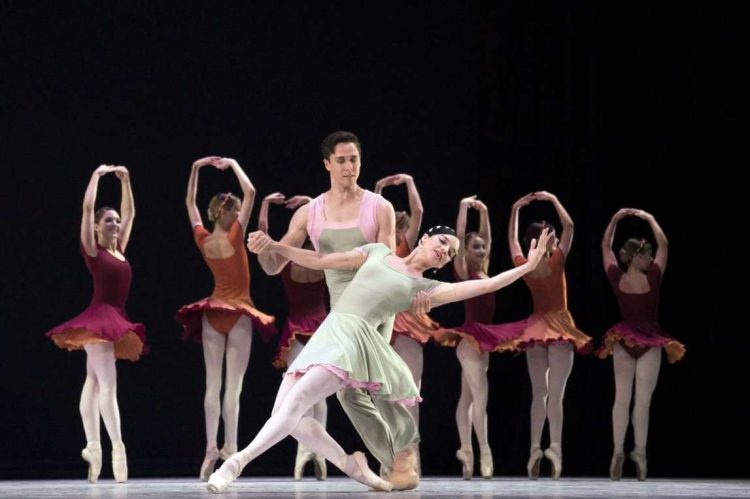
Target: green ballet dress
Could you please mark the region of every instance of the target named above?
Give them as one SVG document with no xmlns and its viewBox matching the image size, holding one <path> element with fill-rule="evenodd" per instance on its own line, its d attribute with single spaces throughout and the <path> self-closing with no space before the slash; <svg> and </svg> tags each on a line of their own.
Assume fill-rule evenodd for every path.
<svg viewBox="0 0 750 499">
<path fill-rule="evenodd" d="M 341 378 L 349 388 L 366 388 L 372 396 L 395 402 L 411 405 L 421 401 L 418 391 L 408 367 L 377 329 L 382 322 L 389 319 L 396 313 L 409 309 L 414 295 L 419 291 L 429 291 L 442 283 L 421 277 L 409 276 L 394 269 L 387 265 L 385 258 L 393 252 L 382 243 L 372 243 L 357 248 L 367 254 L 366 260 L 342 294 L 334 307 L 302 351 L 288 369 L 286 374 L 299 375 L 316 366 L 322 366 Z"/>
</svg>

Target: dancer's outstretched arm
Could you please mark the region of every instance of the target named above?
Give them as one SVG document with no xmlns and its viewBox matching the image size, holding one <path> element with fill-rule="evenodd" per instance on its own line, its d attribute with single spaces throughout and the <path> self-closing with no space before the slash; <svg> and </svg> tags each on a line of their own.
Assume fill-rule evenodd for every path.
<svg viewBox="0 0 750 499">
<path fill-rule="evenodd" d="M 367 256 L 361 251 L 356 249 L 344 252 L 324 254 L 291 246 L 280 242 L 275 242 L 266 234 L 260 231 L 248 234 L 247 246 L 248 250 L 259 255 L 269 252 L 278 253 L 288 261 L 292 261 L 307 268 L 315 270 L 334 269 L 358 269 L 364 262 Z"/>
<path fill-rule="evenodd" d="M 430 294 L 431 307 L 435 307 L 453 302 L 461 301 L 496 291 L 512 283 L 536 267 L 542 259 L 545 248 L 550 236 L 549 229 L 545 229 L 540 236 L 539 241 L 532 240 L 526 263 L 486 279 L 471 280 L 452 283 L 444 283 L 436 287 Z"/>
</svg>

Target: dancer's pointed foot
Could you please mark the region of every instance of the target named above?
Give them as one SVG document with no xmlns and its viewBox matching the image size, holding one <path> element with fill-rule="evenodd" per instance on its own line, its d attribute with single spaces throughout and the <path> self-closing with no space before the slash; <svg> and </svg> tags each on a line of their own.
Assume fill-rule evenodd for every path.
<svg viewBox="0 0 750 499">
<path fill-rule="evenodd" d="M 297 452 L 295 460 L 294 473 L 294 480 L 298 481 L 302 480 L 304 472 L 304 468 L 307 463 L 313 459 L 314 455 L 312 451 L 301 445 L 298 445 Z"/>
<path fill-rule="evenodd" d="M 537 447 L 532 449 L 530 453 L 530 457 L 527 466 L 528 477 L 532 480 L 538 479 L 540 472 L 540 467 L 542 458 L 544 455 L 540 448 Z"/>
<path fill-rule="evenodd" d="M 462 475 L 464 480 L 471 480 L 473 475 L 474 461 L 473 452 L 470 450 L 459 449 L 456 453 L 456 458 L 461 462 L 462 466 Z"/>
<path fill-rule="evenodd" d="M 552 469 L 552 479 L 557 481 L 560 477 L 562 469 L 562 459 L 560 451 L 554 447 L 550 447 L 544 451 L 544 456 L 551 461 Z"/>
<path fill-rule="evenodd" d="M 238 477 L 242 470 L 242 467 L 239 460 L 239 454 L 235 454 L 224 462 L 220 468 L 209 477 L 208 484 L 208 490 L 211 492 L 216 494 L 224 492 L 234 480 Z"/>
<path fill-rule="evenodd" d="M 634 451 L 629 454 L 629 458 L 635 463 L 636 467 L 636 476 L 639 481 L 645 481 L 647 476 L 647 460 L 645 454 Z"/>
<path fill-rule="evenodd" d="M 480 450 L 480 470 L 481 476 L 485 479 L 492 479 L 494 472 L 494 465 L 491 451 L 488 447 L 487 449 Z"/>
<path fill-rule="evenodd" d="M 342 470 L 346 475 L 353 479 L 374 489 L 388 492 L 392 490 L 392 484 L 380 478 L 373 472 L 369 469 L 365 455 L 361 452 L 355 452 L 347 457 L 344 466 Z"/>
<path fill-rule="evenodd" d="M 126 452 L 124 444 L 120 441 L 112 442 L 112 468 L 115 482 L 125 482 L 128 478 L 128 472 Z"/>
<path fill-rule="evenodd" d="M 611 480 L 615 481 L 619 481 L 622 477 L 623 471 L 623 466 L 625 458 L 624 453 L 620 452 L 615 452 L 612 457 L 609 472 Z"/>
<path fill-rule="evenodd" d="M 205 457 L 200 469 L 199 478 L 203 481 L 207 481 L 212 473 L 214 472 L 215 465 L 220 455 L 218 450 L 214 448 L 206 451 Z"/>
<path fill-rule="evenodd" d="M 313 460 L 314 468 L 314 472 L 317 480 L 321 481 L 325 481 L 327 478 L 327 465 L 325 459 L 321 456 L 314 454 Z"/>
<path fill-rule="evenodd" d="M 91 483 L 96 483 L 101 472 L 102 460 L 102 450 L 99 442 L 88 442 L 86 447 L 82 450 L 81 457 L 89 464 L 88 469 L 88 481 Z"/>
</svg>

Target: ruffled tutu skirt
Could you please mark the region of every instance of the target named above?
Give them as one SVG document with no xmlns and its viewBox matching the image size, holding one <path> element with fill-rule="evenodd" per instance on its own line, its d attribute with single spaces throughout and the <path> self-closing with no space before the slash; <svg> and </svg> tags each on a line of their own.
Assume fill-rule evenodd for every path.
<svg viewBox="0 0 750 499">
<path fill-rule="evenodd" d="M 603 337 L 601 346 L 597 349 L 596 354 L 599 358 L 605 358 L 613 353 L 614 345 L 619 343 L 633 357 L 638 358 L 651 348 L 659 347 L 663 348 L 670 363 L 676 362 L 682 359 L 686 350 L 684 345 L 665 333 L 657 323 L 644 322 L 640 323 L 635 323 L 622 321 L 611 327 Z"/>
<path fill-rule="evenodd" d="M 145 328 L 143 324 L 130 322 L 122 308 L 102 303 L 92 303 L 81 314 L 49 331 L 45 334 L 54 341 L 58 347 L 70 350 L 82 349 L 86 344 L 93 343 L 110 342 L 114 344 L 114 351 L 116 359 L 138 360 L 146 347 Z"/>
<path fill-rule="evenodd" d="M 202 317 L 205 312 L 212 325 L 217 324 L 216 330 L 223 334 L 228 334 L 234 324 L 241 315 L 249 317 L 253 325 L 253 330 L 258 332 L 266 343 L 277 333 L 274 317 L 257 310 L 249 300 L 230 302 L 214 297 L 208 297 L 196 302 L 182 307 L 175 313 L 175 320 L 183 326 L 182 339 L 188 341 L 202 342 L 201 332 L 202 328 Z"/>
</svg>

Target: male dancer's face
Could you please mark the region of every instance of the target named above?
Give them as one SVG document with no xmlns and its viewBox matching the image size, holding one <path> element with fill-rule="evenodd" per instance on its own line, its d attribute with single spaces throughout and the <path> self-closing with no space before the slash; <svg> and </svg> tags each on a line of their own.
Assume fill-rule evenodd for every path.
<svg viewBox="0 0 750 499">
<path fill-rule="evenodd" d="M 336 144 L 333 154 L 330 155 L 328 159 L 324 159 L 325 168 L 330 172 L 332 186 L 337 185 L 343 187 L 351 187 L 357 184 L 361 162 L 359 151 L 354 143 L 347 142 Z"/>
</svg>

